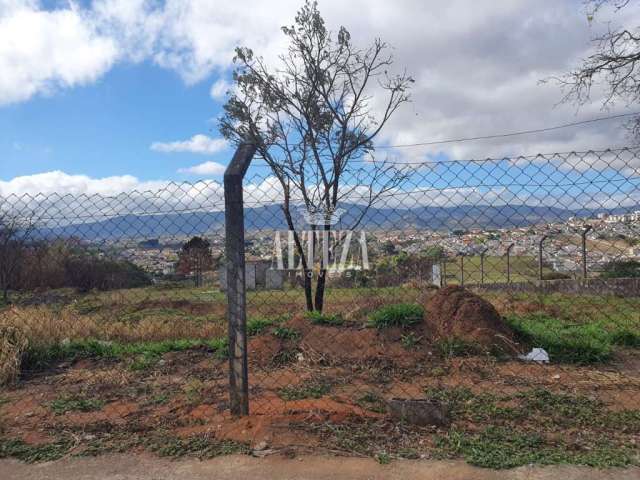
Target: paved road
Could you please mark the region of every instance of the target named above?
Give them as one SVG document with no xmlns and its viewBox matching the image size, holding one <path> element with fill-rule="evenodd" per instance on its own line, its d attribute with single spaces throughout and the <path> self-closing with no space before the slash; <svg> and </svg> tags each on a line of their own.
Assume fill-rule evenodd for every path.
<svg viewBox="0 0 640 480">
<path fill-rule="evenodd" d="M 378 479 L 393 480 L 419 479 L 424 480 L 580 480 L 640 480 L 640 469 L 633 469 L 600 471 L 588 468 L 567 466 L 547 467 L 526 467 L 505 471 L 497 471 L 475 468 L 461 462 L 411 461 L 396 461 L 388 465 L 380 465 L 372 459 L 312 456 L 287 459 L 276 455 L 260 459 L 247 456 L 227 456 L 205 461 L 191 460 L 170 461 L 149 456 L 104 456 L 93 458 L 67 458 L 55 462 L 29 465 L 12 460 L 0 460 L 0 480 L 129 480 L 237 480 L 241 479 L 316 480 L 374 480 Z"/>
</svg>

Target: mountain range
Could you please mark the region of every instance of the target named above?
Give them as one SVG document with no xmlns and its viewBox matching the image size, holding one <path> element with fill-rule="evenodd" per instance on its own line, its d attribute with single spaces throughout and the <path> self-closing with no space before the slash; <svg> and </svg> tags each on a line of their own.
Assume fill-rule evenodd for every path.
<svg viewBox="0 0 640 480">
<path fill-rule="evenodd" d="M 457 206 L 417 206 L 413 208 L 368 208 L 357 228 L 369 230 L 400 230 L 412 228 L 433 230 L 488 229 L 519 227 L 543 223 L 562 222 L 572 217 L 589 217 L 601 212 L 620 213 L 631 209 L 570 210 L 565 208 L 520 205 L 461 205 Z M 167 213 L 148 215 L 121 215 L 102 220 L 56 226 L 38 229 L 39 234 L 45 238 L 58 237 L 74 237 L 92 241 L 103 240 L 162 238 L 178 236 L 200 235 L 213 232 L 221 232 L 224 228 L 224 211 L 203 212 Z M 279 204 L 245 209 L 245 225 L 248 231 L 257 230 L 287 230 L 286 223 Z M 365 207 L 355 204 L 342 204 L 340 221 L 334 225 L 333 229 L 349 229 L 362 214 Z M 302 213 L 297 210 L 295 220 L 297 225 L 304 225 Z"/>
</svg>

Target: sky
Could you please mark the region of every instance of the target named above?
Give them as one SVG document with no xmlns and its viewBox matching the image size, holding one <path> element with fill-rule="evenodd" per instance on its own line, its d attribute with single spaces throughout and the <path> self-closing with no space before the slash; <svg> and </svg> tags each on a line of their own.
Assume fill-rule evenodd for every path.
<svg viewBox="0 0 640 480">
<path fill-rule="evenodd" d="M 302 1 L 130 0 L 56 1 L 0 0 L 0 195 L 42 192 L 115 194 L 134 189 L 143 190 L 168 181 L 219 180 L 233 152 L 217 131 L 217 123 L 231 78 L 233 51 L 237 45 L 249 46 L 273 65 L 285 46 L 280 26 L 291 23 Z M 597 87 L 592 102 L 581 107 L 559 103 L 564 94 L 556 83 L 539 81 L 567 71 L 591 52 L 590 39 L 610 23 L 617 25 L 639 25 L 640 9 L 634 5 L 622 14 L 604 9 L 590 22 L 580 0 L 499 0 L 493 1 L 355 0 L 349 1 L 319 0 L 319 7 L 332 31 L 346 25 L 356 44 L 366 45 L 378 36 L 392 45 L 397 69 L 406 69 L 415 79 L 411 103 L 397 113 L 378 139 L 379 144 L 399 144 L 467 137 L 544 127 L 635 110 L 633 105 L 615 104 L 603 111 Z M 620 119 L 538 135 L 380 151 L 378 155 L 412 161 L 481 158 L 607 148 L 631 144 Z"/>
</svg>

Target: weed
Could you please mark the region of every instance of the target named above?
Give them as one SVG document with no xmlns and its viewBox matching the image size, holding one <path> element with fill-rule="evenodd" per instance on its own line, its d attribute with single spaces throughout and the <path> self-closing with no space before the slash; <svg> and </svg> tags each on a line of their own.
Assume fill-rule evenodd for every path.
<svg viewBox="0 0 640 480">
<path fill-rule="evenodd" d="M 340 326 L 344 324 L 344 319 L 338 314 L 324 314 L 320 312 L 316 311 L 310 311 L 305 314 L 306 318 L 310 320 L 313 324 L 331 326 Z"/>
<path fill-rule="evenodd" d="M 23 357 L 23 366 L 31 370 L 39 370 L 44 369 L 56 362 L 63 361 L 73 361 L 85 358 L 95 358 L 124 359 L 134 356 L 139 357 L 131 363 L 131 367 L 138 370 L 148 368 L 153 364 L 157 358 L 166 353 L 174 351 L 182 351 L 202 347 L 210 348 L 215 351 L 217 357 L 223 359 L 228 356 L 227 338 L 219 338 L 208 341 L 200 340 L 169 340 L 154 342 L 140 342 L 128 343 L 108 342 L 97 340 L 88 340 L 68 342 L 38 348 L 28 349 Z"/>
<path fill-rule="evenodd" d="M 195 405 L 202 402 L 202 395 L 205 386 L 202 381 L 196 379 L 192 379 L 187 382 L 187 384 L 183 386 L 183 390 L 185 394 L 187 401 L 190 405 Z"/>
<path fill-rule="evenodd" d="M 377 328 L 386 328 L 396 326 L 405 327 L 413 325 L 422 321 L 424 316 L 424 310 L 422 306 L 417 304 L 402 303 L 387 305 L 371 313 L 369 317 L 368 325 Z"/>
<path fill-rule="evenodd" d="M 68 412 L 73 411 L 88 412 L 100 410 L 104 406 L 105 402 L 98 399 L 93 399 L 76 396 L 68 396 L 66 397 L 61 397 L 51 402 L 50 407 L 56 415 L 62 415 Z"/>
<path fill-rule="evenodd" d="M 169 395 L 165 393 L 160 393 L 155 395 L 148 399 L 145 405 L 153 406 L 156 405 L 162 405 L 166 404 L 169 400 Z"/>
<path fill-rule="evenodd" d="M 602 442 L 590 444 L 588 449 L 571 449 L 561 441 L 556 444 L 547 442 L 540 434 L 493 426 L 490 426 L 478 434 L 461 432 L 453 429 L 447 435 L 436 438 L 436 447 L 446 455 L 462 456 L 471 464 L 486 468 L 501 469 L 511 468 L 532 463 L 539 464 L 552 464 L 565 463 L 586 465 L 599 468 L 628 466 L 637 462 L 629 448 L 622 446 L 616 446 Z"/>
<path fill-rule="evenodd" d="M 287 316 L 282 315 L 275 317 L 254 317 L 249 319 L 247 323 L 247 334 L 250 336 L 258 335 L 264 332 L 267 328 L 283 322 L 287 319 Z"/>
<path fill-rule="evenodd" d="M 421 335 L 420 337 L 416 336 L 414 332 L 410 332 L 401 336 L 401 342 L 404 348 L 408 350 L 416 349 L 416 347 L 421 341 L 423 337 Z"/>
<path fill-rule="evenodd" d="M 286 401 L 300 400 L 310 398 L 319 399 L 331 391 L 331 384 L 323 379 L 312 379 L 304 382 L 299 385 L 290 385 L 280 389 L 278 393 L 281 398 Z"/>
<path fill-rule="evenodd" d="M 70 449 L 72 445 L 71 441 L 65 438 L 61 438 L 52 443 L 45 444 L 31 445 L 17 439 L 0 439 L 0 458 L 14 458 L 29 463 L 43 462 L 56 460 L 64 456 Z"/>
<path fill-rule="evenodd" d="M 149 443 L 149 449 L 160 456 L 176 458 L 187 456 L 193 456 L 202 459 L 208 459 L 220 456 L 241 453 L 249 453 L 248 445 L 229 440 L 217 440 L 206 437 L 201 437 L 179 438 L 171 437 L 169 438 L 159 438 Z"/>
<path fill-rule="evenodd" d="M 379 452 L 375 457 L 379 464 L 384 465 L 390 464 L 391 462 L 391 457 L 388 453 L 384 452 Z"/>
<path fill-rule="evenodd" d="M 300 335 L 299 332 L 294 329 L 287 327 L 277 327 L 272 330 L 273 335 L 283 340 L 294 340 L 298 339 Z"/>
<path fill-rule="evenodd" d="M 356 403 L 362 407 L 374 412 L 379 413 L 385 413 L 387 409 L 386 404 L 383 398 L 374 392 L 367 392 L 362 396 L 358 399 Z"/>
<path fill-rule="evenodd" d="M 438 340 L 434 344 L 434 348 L 439 355 L 446 358 L 453 357 L 476 355 L 482 353 L 482 348 L 477 344 L 460 339 L 456 337 L 449 337 Z"/>
</svg>

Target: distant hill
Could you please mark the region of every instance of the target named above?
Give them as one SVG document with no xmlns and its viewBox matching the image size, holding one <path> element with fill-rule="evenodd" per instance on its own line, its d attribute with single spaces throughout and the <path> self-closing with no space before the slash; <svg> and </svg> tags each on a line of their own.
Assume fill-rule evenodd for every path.
<svg viewBox="0 0 640 480">
<path fill-rule="evenodd" d="M 364 215 L 358 227 L 370 230 L 382 229 L 387 230 L 412 228 L 438 230 L 449 230 L 479 228 L 483 229 L 517 227 L 541 223 L 566 221 L 569 217 L 600 213 L 593 211 L 574 211 L 562 208 L 519 205 L 492 206 L 488 205 L 462 205 L 450 207 L 423 206 L 407 209 L 381 208 L 370 208 Z M 170 213 L 155 215 L 123 215 L 104 220 L 86 223 L 80 223 L 38 230 L 41 235 L 47 237 L 76 237 L 88 240 L 142 239 L 203 234 L 208 232 L 221 231 L 224 227 L 224 211 L 205 212 Z M 287 230 L 280 206 L 270 205 L 245 209 L 245 224 L 248 230 L 273 229 Z M 364 207 L 353 204 L 342 204 L 344 211 L 336 228 L 341 229 L 349 228 L 362 215 Z M 302 215 L 296 215 L 296 222 L 302 222 Z"/>
</svg>

